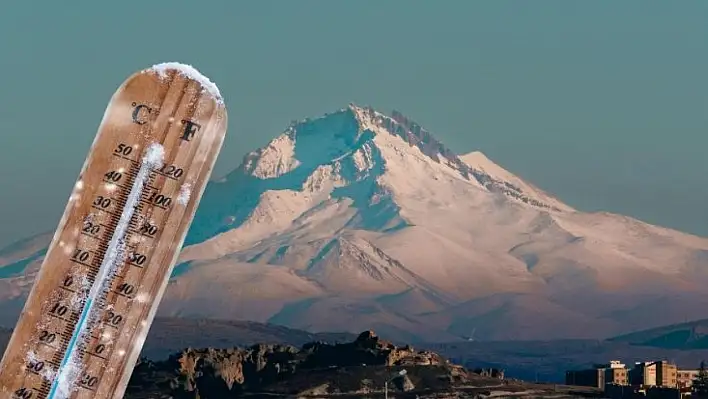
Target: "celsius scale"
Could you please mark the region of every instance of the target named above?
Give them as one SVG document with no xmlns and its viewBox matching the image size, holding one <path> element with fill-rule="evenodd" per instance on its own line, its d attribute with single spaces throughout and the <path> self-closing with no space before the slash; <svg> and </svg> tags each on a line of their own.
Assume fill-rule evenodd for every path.
<svg viewBox="0 0 708 399">
<path fill-rule="evenodd" d="M 227 125 L 227 112 L 218 88 L 191 66 L 175 63 L 163 63 L 133 74 L 120 86 L 111 99 L 92 145 L 0 365 L 0 399 L 70 399 L 122 398 L 224 139 Z"/>
</svg>

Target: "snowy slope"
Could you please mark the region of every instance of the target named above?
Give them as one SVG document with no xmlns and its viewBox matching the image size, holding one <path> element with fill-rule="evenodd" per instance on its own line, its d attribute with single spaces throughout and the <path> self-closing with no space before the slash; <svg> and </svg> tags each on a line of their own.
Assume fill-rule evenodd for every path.
<svg viewBox="0 0 708 399">
<path fill-rule="evenodd" d="M 413 121 L 394 111 L 391 118 L 371 109 L 351 105 L 334 113 L 294 123 L 266 146 L 248 154 L 236 170 L 208 186 L 160 310 L 161 315 L 232 318 L 274 322 L 316 331 L 339 330 L 359 331 L 364 327 L 405 338 L 452 340 L 475 331 L 475 339 L 503 338 L 600 337 L 706 315 L 708 240 L 609 213 L 582 213 L 500 167 L 478 151 L 458 157 Z M 18 276 L 1 278 L 0 284 L 12 285 L 14 294 L 1 296 L 6 300 L 18 300 L 27 289 L 14 287 Z M 656 310 L 666 310 L 661 319 L 656 318 Z M 32 252 L 26 250 L 9 261 Z M 1 253 L 14 254 L 13 248 Z"/>
</svg>

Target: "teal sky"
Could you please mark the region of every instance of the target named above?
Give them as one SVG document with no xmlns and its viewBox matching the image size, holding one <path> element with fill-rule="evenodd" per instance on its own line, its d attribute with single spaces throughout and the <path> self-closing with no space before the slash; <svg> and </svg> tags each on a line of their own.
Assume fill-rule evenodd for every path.
<svg viewBox="0 0 708 399">
<path fill-rule="evenodd" d="M 502 166 L 584 210 L 604 210 L 631 215 L 646 221 L 708 236 L 708 135 L 708 1 L 614 1 L 332 0 L 115 1 L 77 0 L 69 1 L 8 1 L 0 13 L 0 183 L 0 245 L 55 228 L 111 95 L 131 73 L 158 62 L 177 61 L 192 64 L 218 84 L 226 100 L 230 119 L 228 135 L 214 174 L 218 176 L 238 166 L 244 153 L 274 138 L 293 119 L 318 116 L 353 102 L 386 111 L 396 108 L 416 120 L 459 153 L 480 149 Z"/>
</svg>

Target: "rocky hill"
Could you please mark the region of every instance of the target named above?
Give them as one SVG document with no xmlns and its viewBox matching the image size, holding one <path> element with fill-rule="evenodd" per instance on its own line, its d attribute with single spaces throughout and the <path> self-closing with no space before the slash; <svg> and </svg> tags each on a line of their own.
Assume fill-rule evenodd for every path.
<svg viewBox="0 0 708 399">
<path fill-rule="evenodd" d="M 157 363 L 143 358 L 134 370 L 125 399 L 171 398 L 180 399 L 221 399 L 241 397 L 310 397 L 367 398 L 382 397 L 385 382 L 390 381 L 390 397 L 431 398 L 452 398 L 496 396 L 513 393 L 517 397 L 564 397 L 597 396 L 598 392 L 591 389 L 537 385 L 504 379 L 503 371 L 484 370 L 474 373 L 449 362 L 434 352 L 417 350 L 409 346 L 399 347 L 380 339 L 371 330 L 360 334 L 353 342 L 337 344 L 318 342 L 308 343 L 299 349 L 288 345 L 256 345 L 246 348 L 216 349 L 188 349 Z"/>
</svg>

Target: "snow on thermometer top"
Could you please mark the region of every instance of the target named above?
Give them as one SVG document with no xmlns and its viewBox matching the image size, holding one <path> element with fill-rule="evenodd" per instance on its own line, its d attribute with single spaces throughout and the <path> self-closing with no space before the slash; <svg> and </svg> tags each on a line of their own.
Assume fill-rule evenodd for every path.
<svg viewBox="0 0 708 399">
<path fill-rule="evenodd" d="M 41 399 L 78 398 L 122 398 L 127 384 L 224 139 L 227 122 L 226 110 L 218 88 L 191 66 L 166 62 L 136 73 L 126 80 L 112 97 L 63 215 L 0 365 L 0 398 Z"/>
</svg>

